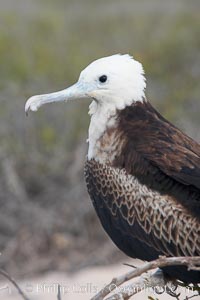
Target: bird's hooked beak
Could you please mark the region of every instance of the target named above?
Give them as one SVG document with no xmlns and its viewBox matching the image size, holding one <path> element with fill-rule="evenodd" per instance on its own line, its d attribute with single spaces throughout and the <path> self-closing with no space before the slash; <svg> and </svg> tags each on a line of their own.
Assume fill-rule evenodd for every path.
<svg viewBox="0 0 200 300">
<path fill-rule="evenodd" d="M 87 84 L 78 81 L 77 83 L 68 88 L 61 91 L 56 92 L 48 94 L 38 95 L 30 97 L 27 101 L 25 105 L 25 111 L 27 115 L 29 111 L 36 111 L 43 105 L 48 103 L 59 102 L 63 102 L 79 98 L 84 98 L 91 95 L 89 95 L 91 91 L 91 87 L 88 88 Z"/>
</svg>

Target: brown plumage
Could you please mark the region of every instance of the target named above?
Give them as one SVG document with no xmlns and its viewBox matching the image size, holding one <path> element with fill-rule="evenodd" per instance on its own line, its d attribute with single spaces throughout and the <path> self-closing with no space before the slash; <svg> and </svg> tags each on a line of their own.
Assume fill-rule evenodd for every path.
<svg viewBox="0 0 200 300">
<path fill-rule="evenodd" d="M 101 148 L 97 158 L 87 161 L 85 169 L 85 174 L 88 191 L 98 215 L 104 228 L 117 246 L 129 256 L 147 260 L 155 259 L 158 255 L 175 256 L 200 256 L 200 145 L 187 136 L 166 120 L 146 101 L 138 102 L 117 112 L 117 125 L 104 132 L 99 141 Z M 193 271 L 189 272 L 183 267 L 164 268 L 166 273 L 185 282 L 200 283 L 200 272 Z M 101 164 L 101 159 L 106 150 L 107 158 L 106 163 Z"/>
<path fill-rule="evenodd" d="M 89 193 L 97 213 L 105 230 L 117 246 L 129 256 L 147 260 L 156 259 L 159 255 L 176 256 L 200 256 L 200 145 L 183 133 L 159 114 L 145 99 L 145 90 L 146 84 L 143 68 L 141 64 L 128 55 L 113 55 L 93 62 L 81 72 L 78 82 L 69 88 L 59 92 L 31 97 L 25 105 L 26 113 L 30 110 L 36 111 L 41 105 L 48 103 L 71 100 L 78 98 L 88 97 L 93 99 L 89 111 L 91 118 L 88 139 L 89 144 L 88 155 L 85 170 L 85 176 Z M 183 267 L 162 268 L 170 276 L 188 283 L 200 283 L 200 271 L 189 271 Z"/>
</svg>

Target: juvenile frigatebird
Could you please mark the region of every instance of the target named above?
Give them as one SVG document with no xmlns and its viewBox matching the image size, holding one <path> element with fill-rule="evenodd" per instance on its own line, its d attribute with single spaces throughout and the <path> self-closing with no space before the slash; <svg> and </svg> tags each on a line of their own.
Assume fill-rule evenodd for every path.
<svg viewBox="0 0 200 300">
<path fill-rule="evenodd" d="M 25 107 L 26 113 L 30 110 L 35 111 L 43 104 L 89 97 L 93 100 L 89 108 L 91 119 L 88 138 L 89 147 L 85 169 L 85 177 L 89 194 L 98 216 L 105 230 L 116 245 L 129 256 L 149 261 L 156 259 L 159 255 L 174 256 L 200 256 L 200 145 L 177 128 L 158 113 L 147 100 L 145 96 L 146 83 L 143 68 L 141 64 L 128 55 L 115 55 L 99 59 L 93 62 L 81 72 L 78 82 L 72 86 L 59 92 L 31 97 L 27 102 Z M 188 271 L 186 267 L 174 266 L 163 268 L 165 273 L 186 283 L 200 283 L 200 271 Z"/>
</svg>

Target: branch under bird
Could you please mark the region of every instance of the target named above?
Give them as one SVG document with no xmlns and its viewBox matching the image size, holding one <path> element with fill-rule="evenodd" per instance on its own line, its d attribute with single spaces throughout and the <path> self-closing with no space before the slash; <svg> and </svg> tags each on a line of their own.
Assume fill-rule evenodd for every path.
<svg viewBox="0 0 200 300">
<path fill-rule="evenodd" d="M 88 136 L 89 147 L 85 169 L 85 177 L 88 191 L 95 209 L 103 227 L 114 243 L 124 252 L 131 257 L 149 261 L 156 259 L 159 255 L 174 256 L 200 256 L 200 145 L 173 125 L 157 112 L 147 100 L 145 96 L 146 83 L 143 68 L 141 64 L 128 55 L 114 55 L 109 57 L 101 58 L 93 62 L 81 72 L 78 82 L 71 87 L 59 92 L 31 97 L 26 103 L 25 108 L 26 113 L 30 110 L 35 111 L 44 104 L 54 102 L 73 100 L 87 97 L 92 99 L 89 109 L 91 119 Z M 200 283 L 200 271 L 189 271 L 186 267 L 180 266 L 162 268 L 169 277 L 178 279 L 186 283 Z"/>
</svg>

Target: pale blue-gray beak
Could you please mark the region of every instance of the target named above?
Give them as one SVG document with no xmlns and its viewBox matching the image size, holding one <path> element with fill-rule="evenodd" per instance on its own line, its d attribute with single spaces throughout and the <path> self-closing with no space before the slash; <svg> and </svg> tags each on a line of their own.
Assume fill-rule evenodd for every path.
<svg viewBox="0 0 200 300">
<path fill-rule="evenodd" d="M 36 111 L 43 105 L 49 103 L 58 102 L 62 102 L 79 98 L 83 98 L 88 96 L 87 91 L 88 93 L 88 89 L 86 85 L 81 83 L 82 82 L 77 82 L 77 83 L 68 88 L 61 91 L 56 92 L 48 94 L 38 95 L 30 97 L 27 101 L 25 105 L 25 111 L 27 115 L 29 111 Z"/>
</svg>

